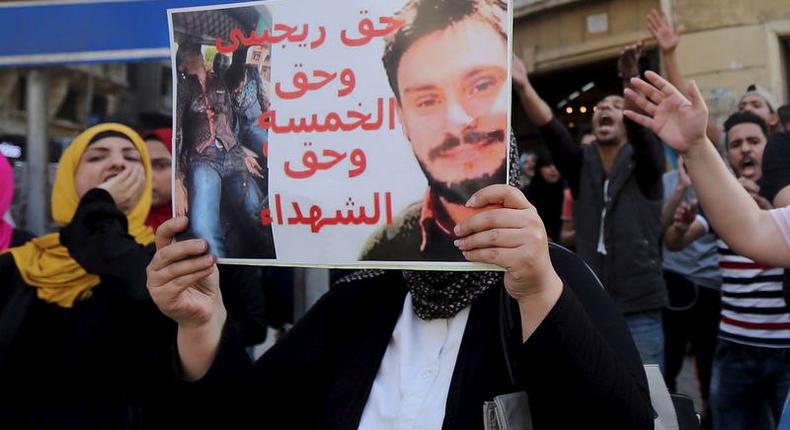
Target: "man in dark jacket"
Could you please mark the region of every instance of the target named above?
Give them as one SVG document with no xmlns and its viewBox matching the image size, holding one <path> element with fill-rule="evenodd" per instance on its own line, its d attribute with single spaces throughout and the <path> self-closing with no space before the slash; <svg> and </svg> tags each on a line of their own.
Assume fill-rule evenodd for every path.
<svg viewBox="0 0 790 430">
<path fill-rule="evenodd" d="M 593 131 L 597 141 L 583 148 L 574 143 L 567 129 L 554 116 L 549 106 L 543 101 L 529 82 L 524 65 L 516 59 L 513 72 L 514 86 L 531 121 L 538 127 L 560 171 L 568 182 L 573 193 L 577 252 L 597 274 L 610 294 L 620 306 L 644 363 L 662 363 L 663 341 L 661 310 L 666 301 L 665 285 L 662 276 L 659 240 L 661 233 L 662 175 L 664 168 L 663 146 L 651 132 L 623 118 L 624 99 L 618 95 L 607 96 L 597 104 L 593 117 Z M 620 75 L 625 80 L 638 74 L 639 44 L 624 49 L 619 62 Z"/>
</svg>

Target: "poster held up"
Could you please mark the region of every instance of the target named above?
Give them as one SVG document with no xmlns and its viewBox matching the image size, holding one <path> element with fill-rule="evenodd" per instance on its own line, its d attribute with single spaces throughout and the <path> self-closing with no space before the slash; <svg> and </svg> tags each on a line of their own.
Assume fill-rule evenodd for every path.
<svg viewBox="0 0 790 430">
<path fill-rule="evenodd" d="M 174 67 L 174 211 L 190 218 L 189 236 L 204 238 L 222 263 L 359 268 L 398 268 L 444 270 L 492 270 L 491 266 L 467 262 L 454 244 L 453 226 L 476 212 L 463 205 L 474 192 L 493 183 L 507 183 L 510 118 L 510 73 L 512 6 L 500 0 L 421 0 L 386 2 L 359 0 L 336 3 L 290 0 L 169 10 L 169 20 Z"/>
</svg>

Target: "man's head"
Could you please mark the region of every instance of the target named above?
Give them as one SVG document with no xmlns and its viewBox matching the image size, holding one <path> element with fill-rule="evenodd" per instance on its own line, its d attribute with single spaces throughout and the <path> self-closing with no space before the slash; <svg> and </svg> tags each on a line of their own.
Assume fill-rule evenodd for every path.
<svg viewBox="0 0 790 430">
<path fill-rule="evenodd" d="M 738 105 L 738 112 L 750 112 L 762 118 L 765 123 L 768 127 L 770 131 L 775 131 L 779 124 L 779 118 L 775 110 L 776 104 L 769 92 L 759 86 L 752 84 L 747 88 L 747 92 L 743 95 Z"/>
<path fill-rule="evenodd" d="M 626 139 L 626 133 L 623 118 L 624 98 L 617 95 L 609 95 L 597 103 L 594 111 L 592 123 L 593 134 L 598 144 L 602 146 L 616 146 L 625 143 Z"/>
<path fill-rule="evenodd" d="M 506 85 L 508 57 L 507 37 L 505 29 L 507 5 L 502 0 L 411 0 L 396 16 L 406 24 L 387 39 L 383 62 L 390 84 L 399 104 L 403 128 L 433 191 L 451 202 L 464 203 L 473 192 L 489 184 L 505 182 L 507 162 L 507 126 L 510 86 Z"/>
<path fill-rule="evenodd" d="M 147 133 L 144 138 L 151 161 L 152 169 L 152 200 L 151 204 L 153 208 L 159 207 L 170 203 L 172 194 L 170 177 L 171 175 L 171 147 L 172 131 L 168 128 L 160 128 Z"/>
<path fill-rule="evenodd" d="M 762 177 L 762 163 L 763 153 L 767 140 L 768 129 L 762 118 L 750 112 L 738 112 L 729 117 L 725 122 L 727 153 L 728 159 L 737 176 L 756 181 Z"/>
</svg>

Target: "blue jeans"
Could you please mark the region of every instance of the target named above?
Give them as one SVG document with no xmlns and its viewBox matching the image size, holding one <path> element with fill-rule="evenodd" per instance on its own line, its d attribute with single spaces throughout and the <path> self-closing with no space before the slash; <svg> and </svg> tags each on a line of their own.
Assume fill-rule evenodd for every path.
<svg viewBox="0 0 790 430">
<path fill-rule="evenodd" d="M 624 317 L 638 351 L 642 360 L 643 364 L 658 364 L 663 373 L 664 336 L 662 322 L 662 315 L 661 310 L 653 310 L 655 311 L 638 312 L 625 314 Z"/>
<path fill-rule="evenodd" d="M 725 430 L 736 429 L 751 430 L 757 428 L 767 404 L 776 422 L 778 420 L 790 386 L 790 348 L 770 348 L 745 345 L 723 340 L 719 340 L 713 366 L 710 400 L 713 426 L 714 430 Z"/>
<path fill-rule="evenodd" d="M 187 172 L 187 186 L 189 205 L 190 226 L 192 233 L 208 242 L 210 252 L 218 257 L 228 257 L 229 252 L 222 220 L 224 214 L 233 215 L 237 223 L 241 223 L 243 228 L 252 232 L 260 233 L 262 229 L 260 223 L 260 211 L 268 202 L 244 164 L 244 153 L 238 145 L 228 152 L 211 146 L 201 154 L 193 156 Z"/>
<path fill-rule="evenodd" d="M 786 400 L 784 406 L 781 418 L 778 424 L 777 430 L 790 430 L 790 395 L 788 395 Z"/>
</svg>

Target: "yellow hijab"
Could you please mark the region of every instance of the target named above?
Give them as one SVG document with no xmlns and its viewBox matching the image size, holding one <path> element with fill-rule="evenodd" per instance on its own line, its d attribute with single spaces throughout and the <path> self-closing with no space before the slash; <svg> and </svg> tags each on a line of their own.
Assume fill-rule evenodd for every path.
<svg viewBox="0 0 790 430">
<path fill-rule="evenodd" d="M 92 288 L 100 283 L 99 276 L 87 273 L 70 255 L 67 250 L 59 241 L 59 233 L 52 233 L 36 238 L 19 247 L 9 249 L 18 269 L 26 284 L 37 289 L 37 296 L 42 300 L 68 308 L 73 307 L 75 301 L 90 297 Z M 64 152 L 59 162 L 51 199 L 52 215 L 55 222 L 60 226 L 64 226 L 71 222 L 80 200 L 75 187 L 75 177 L 82 155 L 94 137 L 103 132 L 118 132 L 129 138 L 139 153 L 145 170 L 145 186 L 142 196 L 133 209 L 127 216 L 129 233 L 138 243 L 147 244 L 154 241 L 153 232 L 144 223 L 151 205 L 152 191 L 152 172 L 150 160 L 145 143 L 134 130 L 121 124 L 106 123 L 91 127 L 76 137 Z"/>
</svg>

